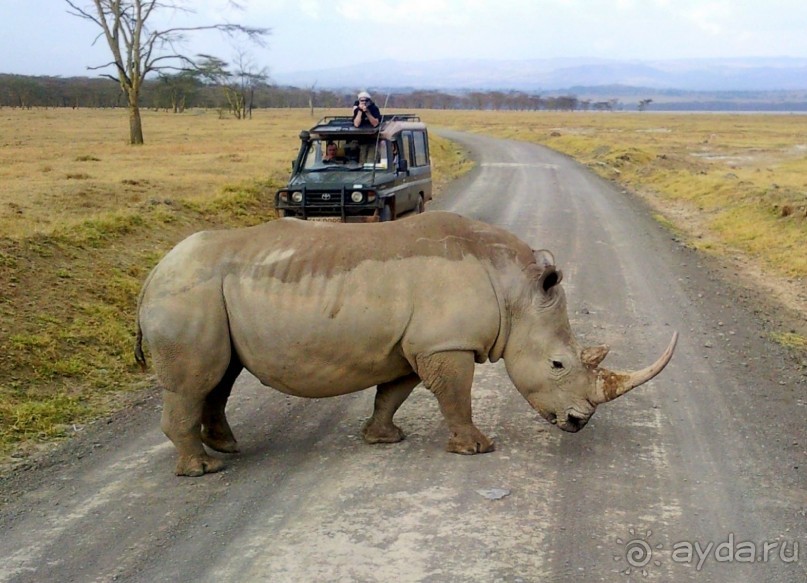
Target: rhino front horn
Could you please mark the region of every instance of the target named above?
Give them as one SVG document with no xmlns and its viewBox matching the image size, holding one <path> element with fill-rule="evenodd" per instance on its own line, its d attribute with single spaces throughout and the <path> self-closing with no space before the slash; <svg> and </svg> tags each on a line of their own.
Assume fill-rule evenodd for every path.
<svg viewBox="0 0 807 583">
<path fill-rule="evenodd" d="M 598 368 L 595 395 L 592 401 L 598 404 L 605 403 L 625 394 L 632 389 L 639 386 L 652 379 L 664 369 L 671 359 L 677 343 L 678 333 L 674 332 L 671 341 L 666 349 L 656 362 L 646 368 L 632 372 L 616 372 Z"/>
</svg>

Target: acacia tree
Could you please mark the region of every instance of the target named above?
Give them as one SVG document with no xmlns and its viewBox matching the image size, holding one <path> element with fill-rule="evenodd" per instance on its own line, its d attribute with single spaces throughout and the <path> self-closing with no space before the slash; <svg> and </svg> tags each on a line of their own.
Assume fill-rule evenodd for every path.
<svg viewBox="0 0 807 583">
<path fill-rule="evenodd" d="M 237 119 L 246 119 L 251 116 L 254 98 L 254 91 L 256 86 L 266 81 L 268 74 L 265 69 L 255 70 L 246 52 L 242 49 L 238 49 L 235 59 L 234 70 L 230 70 L 230 64 L 216 57 L 203 54 L 199 55 L 200 59 L 196 65 L 196 69 L 200 77 L 216 87 L 220 87 L 227 102 L 227 109 Z"/>
<path fill-rule="evenodd" d="M 139 103 L 143 81 L 149 73 L 181 70 L 193 62 L 178 50 L 189 34 L 201 31 L 218 31 L 230 37 L 244 36 L 251 41 L 263 46 L 265 37 L 269 34 L 269 29 L 252 27 L 236 24 L 215 24 L 185 27 L 174 27 L 158 30 L 149 26 L 149 21 L 156 14 L 169 11 L 192 13 L 180 0 L 93 0 L 91 4 L 81 8 L 77 0 L 64 0 L 69 6 L 68 13 L 94 23 L 102 29 L 95 41 L 104 36 L 112 54 L 112 60 L 102 65 L 87 68 L 91 70 L 100 70 L 113 67 L 116 73 L 103 75 L 119 82 L 127 97 L 128 104 L 131 145 L 144 143 Z M 237 8 L 237 3 L 229 2 Z"/>
<path fill-rule="evenodd" d="M 159 95 L 162 99 L 159 101 L 167 101 L 166 107 L 174 113 L 183 113 L 189 101 L 193 98 L 201 84 L 199 72 L 195 71 L 182 71 L 174 75 L 168 75 L 164 73 L 160 73 L 159 78 Z"/>
</svg>

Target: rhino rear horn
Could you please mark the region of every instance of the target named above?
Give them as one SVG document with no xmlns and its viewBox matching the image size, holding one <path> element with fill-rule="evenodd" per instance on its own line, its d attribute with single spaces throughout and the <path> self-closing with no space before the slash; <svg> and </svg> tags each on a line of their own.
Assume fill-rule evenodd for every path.
<svg viewBox="0 0 807 583">
<path fill-rule="evenodd" d="M 655 363 L 641 370 L 630 372 L 616 372 L 598 368 L 596 386 L 592 402 L 599 404 L 610 401 L 622 395 L 652 379 L 664 369 L 672 357 L 678 340 L 678 333 L 674 332 L 668 347 Z"/>
<path fill-rule="evenodd" d="M 587 368 L 596 368 L 606 357 L 609 351 L 609 347 L 606 345 L 587 347 L 582 350 L 581 355 L 581 360 Z"/>
</svg>

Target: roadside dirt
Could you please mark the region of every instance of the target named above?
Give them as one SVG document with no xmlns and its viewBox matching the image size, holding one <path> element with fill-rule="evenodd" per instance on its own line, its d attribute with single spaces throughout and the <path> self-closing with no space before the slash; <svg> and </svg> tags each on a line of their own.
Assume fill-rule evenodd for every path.
<svg viewBox="0 0 807 583">
<path fill-rule="evenodd" d="M 702 214 L 695 212 L 687 205 L 670 203 L 648 192 L 639 191 L 632 194 L 641 198 L 649 204 L 654 211 L 663 215 L 680 230 L 679 235 L 681 242 L 694 249 L 704 256 L 708 256 L 723 274 L 723 279 L 729 280 L 743 288 L 747 294 L 753 295 L 757 310 L 766 314 L 770 322 L 780 331 L 793 332 L 807 339 L 807 281 L 797 278 L 786 278 L 776 274 L 754 259 L 743 255 L 739 251 L 729 248 L 715 238 L 709 236 Z M 706 248 L 712 251 L 702 251 Z M 804 356 L 807 362 L 807 352 Z"/>
</svg>

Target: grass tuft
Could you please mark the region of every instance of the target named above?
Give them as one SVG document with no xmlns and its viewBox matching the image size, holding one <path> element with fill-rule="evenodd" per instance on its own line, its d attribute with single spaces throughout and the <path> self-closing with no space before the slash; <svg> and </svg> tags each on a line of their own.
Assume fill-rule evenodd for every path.
<svg viewBox="0 0 807 583">
<path fill-rule="evenodd" d="M 806 337 L 794 332 L 786 332 L 784 333 L 771 333 L 770 336 L 772 340 L 785 347 L 807 352 L 807 337 Z"/>
<path fill-rule="evenodd" d="M 58 393 L 42 398 L 25 398 L 15 402 L 6 400 L 0 401 L 0 440 L 4 443 L 13 443 L 28 439 L 45 440 L 63 437 L 74 424 L 85 422 L 92 414 L 92 410 L 78 398 L 64 393 Z"/>
</svg>

